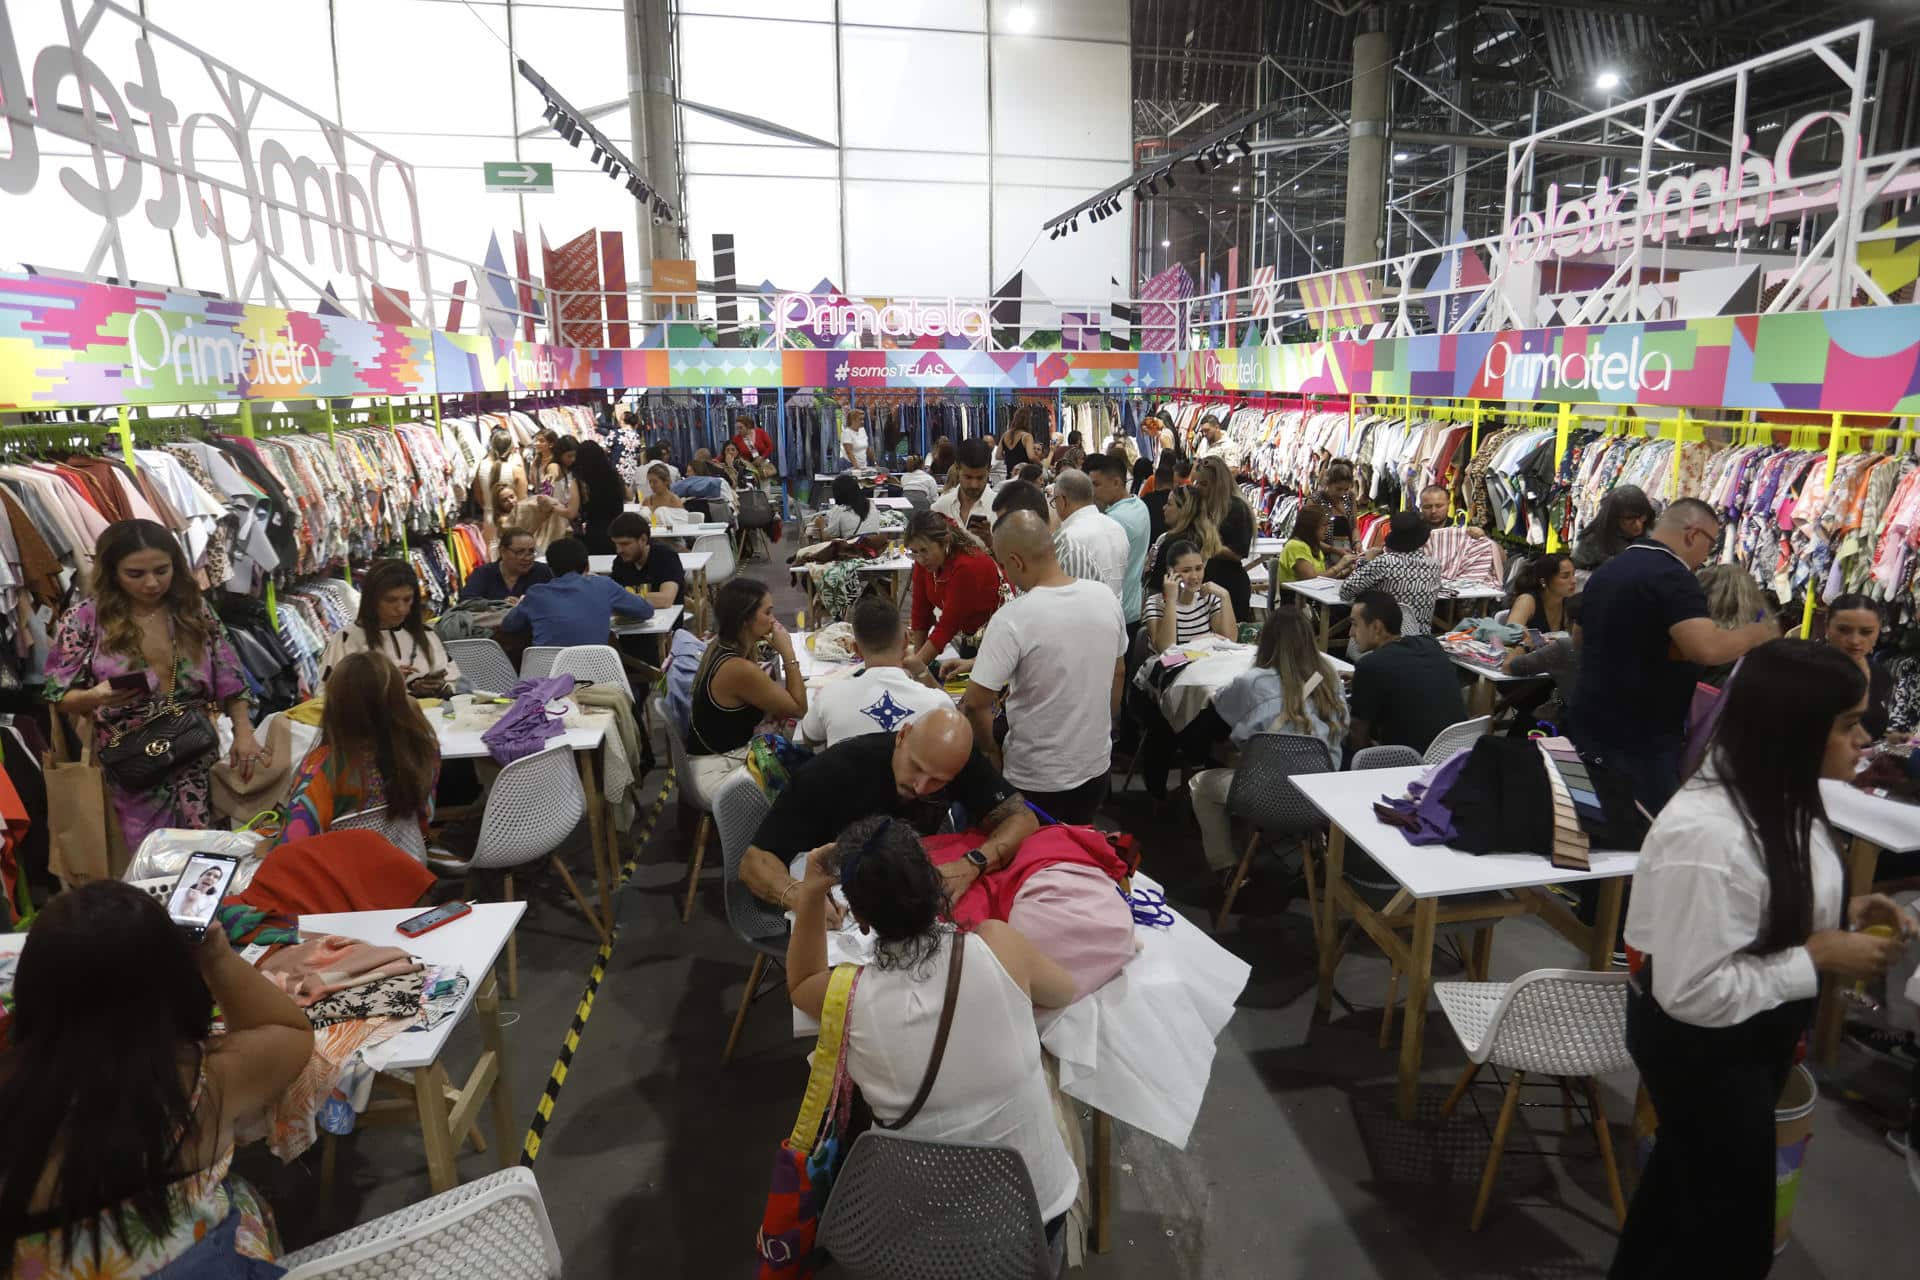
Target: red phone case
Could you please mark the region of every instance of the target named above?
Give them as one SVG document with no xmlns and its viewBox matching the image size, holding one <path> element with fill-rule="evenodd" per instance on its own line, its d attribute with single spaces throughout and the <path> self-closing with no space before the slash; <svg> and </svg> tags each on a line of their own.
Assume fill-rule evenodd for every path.
<svg viewBox="0 0 1920 1280">
<path fill-rule="evenodd" d="M 439 920 L 423 925 L 414 924 L 421 917 L 414 917 L 399 923 L 395 929 L 405 937 L 416 938 L 472 913 L 471 904 L 461 902 L 459 910 Z M 444 904 L 421 914 L 428 915 L 441 911 L 454 904 Z"/>
</svg>

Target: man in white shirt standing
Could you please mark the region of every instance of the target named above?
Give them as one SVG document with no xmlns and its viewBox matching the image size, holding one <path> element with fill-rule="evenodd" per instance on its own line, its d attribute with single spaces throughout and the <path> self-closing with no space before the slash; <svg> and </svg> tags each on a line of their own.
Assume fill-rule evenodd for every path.
<svg viewBox="0 0 1920 1280">
<path fill-rule="evenodd" d="M 1211 413 L 1202 418 L 1200 425 L 1201 439 L 1196 451 L 1196 459 L 1203 459 L 1215 456 L 1221 457 L 1232 471 L 1238 471 L 1240 462 L 1240 451 L 1238 445 L 1226 435 L 1219 419 Z"/>
<path fill-rule="evenodd" d="M 1003 515 L 993 530 L 995 559 L 1019 594 L 994 614 L 985 631 L 962 708 L 973 725 L 977 742 L 993 757 L 1000 757 L 1003 776 L 1045 814 L 1063 823 L 1088 823 L 1106 796 L 1111 759 L 1111 734 L 1124 683 L 1125 629 L 1118 597 L 1102 584 L 1072 578 L 1059 566 L 1046 522 L 1026 510 Z M 1004 744 L 996 750 L 992 733 L 995 706 L 1004 691 L 1008 732 Z"/>
<path fill-rule="evenodd" d="M 991 442 L 983 437 L 962 441 L 957 448 L 953 470 L 957 478 L 956 483 L 933 503 L 931 509 L 941 514 L 985 543 L 990 541 L 991 523 L 991 495 L 988 482 L 993 450 Z"/>
<path fill-rule="evenodd" d="M 1124 583 L 1129 555 L 1129 541 L 1124 528 L 1097 508 L 1091 479 L 1084 471 L 1066 467 L 1057 474 L 1052 491 L 1052 505 L 1059 522 L 1054 538 L 1055 554 L 1062 570 L 1073 578 L 1098 582 L 1110 588 L 1118 601 L 1124 598 Z"/>
<path fill-rule="evenodd" d="M 910 677 L 903 667 L 906 637 L 900 614 L 891 601 L 877 593 L 869 593 L 858 602 L 850 615 L 855 649 L 865 665 L 861 672 L 828 682 L 809 699 L 808 712 L 799 724 L 799 738 L 809 746 L 830 748 L 849 738 L 868 733 L 892 733 L 919 713 L 952 705 L 948 693 Z"/>
</svg>

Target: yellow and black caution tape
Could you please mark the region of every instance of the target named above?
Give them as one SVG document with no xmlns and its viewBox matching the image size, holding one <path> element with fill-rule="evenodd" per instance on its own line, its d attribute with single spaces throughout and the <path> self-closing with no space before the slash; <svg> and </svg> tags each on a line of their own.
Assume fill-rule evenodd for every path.
<svg viewBox="0 0 1920 1280">
<path fill-rule="evenodd" d="M 599 985 L 603 981 L 618 932 L 617 911 L 607 939 L 597 950 L 582 993 L 524 1138 L 521 1165 L 531 1168 L 538 1156 L 543 1135 L 552 1118 L 561 1092 L 591 1013 Z M 646 845 L 675 782 L 674 775 L 670 769 L 662 784 L 660 792 L 634 840 L 633 853 L 620 869 L 614 892 L 624 888 L 636 866 L 639 851 Z"/>
</svg>

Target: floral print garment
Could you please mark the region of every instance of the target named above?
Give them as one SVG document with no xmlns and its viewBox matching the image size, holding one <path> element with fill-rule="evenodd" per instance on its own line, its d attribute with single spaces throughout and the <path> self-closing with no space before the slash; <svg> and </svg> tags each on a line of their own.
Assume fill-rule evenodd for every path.
<svg viewBox="0 0 1920 1280">
<path fill-rule="evenodd" d="M 329 831 L 338 817 L 386 804 L 383 780 L 372 766 L 356 769 L 331 759 L 331 748 L 324 742 L 316 744 L 298 766 L 287 807 L 287 818 L 276 846 Z M 423 836 L 428 835 L 432 814 L 431 800 L 426 811 L 418 816 Z"/>
<path fill-rule="evenodd" d="M 96 752 L 117 733 L 137 729 L 153 717 L 163 682 L 142 658 L 102 649 L 94 603 L 89 599 L 71 609 L 59 622 L 46 665 L 45 700 L 59 703 L 70 690 L 88 688 L 122 674 L 144 673 L 154 697 L 122 706 L 104 707 L 93 717 Z M 197 765 L 179 771 L 151 789 L 140 792 L 125 791 L 108 781 L 108 791 L 131 854 L 150 831 L 164 827 L 208 829 L 214 820 L 209 773 L 217 758 L 211 755 Z M 184 651 L 176 656 L 175 687 L 184 703 L 221 704 L 249 695 L 239 660 L 218 618 L 203 603 L 202 613 L 210 643 L 197 662 Z"/>
</svg>

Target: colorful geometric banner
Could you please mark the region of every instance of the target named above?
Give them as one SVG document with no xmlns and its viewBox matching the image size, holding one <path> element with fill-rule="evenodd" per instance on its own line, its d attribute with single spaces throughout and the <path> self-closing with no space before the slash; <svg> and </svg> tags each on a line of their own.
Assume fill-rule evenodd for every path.
<svg viewBox="0 0 1920 1280">
<path fill-rule="evenodd" d="M 567 389 L 841 388 L 1042 389 L 1342 396 L 1358 395 L 1898 414 L 1920 413 L 1920 305 L 1845 310 L 1354 341 L 1344 340 L 1191 352 L 578 348 L 503 339 L 488 333 L 451 333 L 235 303 L 186 292 L 122 287 L 46 277 L 0 275 L 0 410 L 415 395 L 530 394 Z"/>
</svg>

